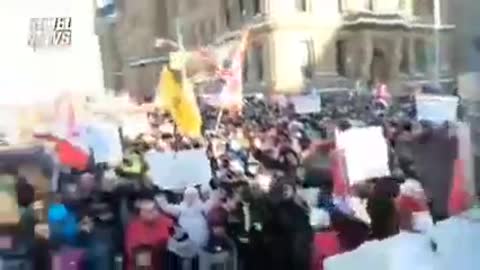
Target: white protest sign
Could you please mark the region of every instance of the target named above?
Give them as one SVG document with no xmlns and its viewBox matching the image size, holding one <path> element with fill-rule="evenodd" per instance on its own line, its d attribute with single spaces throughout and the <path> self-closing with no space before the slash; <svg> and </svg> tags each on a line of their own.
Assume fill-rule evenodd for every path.
<svg viewBox="0 0 480 270">
<path fill-rule="evenodd" d="M 390 175 L 388 152 L 388 146 L 381 127 L 367 127 L 363 128 L 351 128 L 346 131 L 337 133 L 336 143 L 340 150 L 344 150 L 348 180 L 349 180 L 350 184 L 355 184 L 362 181 L 377 177 L 382 177 Z"/>
<path fill-rule="evenodd" d="M 367 242 L 354 251 L 331 257 L 326 259 L 324 264 L 325 270 L 353 270 L 358 269 L 381 270 L 438 270 L 438 265 L 437 258 L 431 247 L 430 238 L 422 234 L 405 233 L 401 233 L 397 235 L 381 241 L 373 241 Z"/>
<path fill-rule="evenodd" d="M 289 101 L 294 105 L 295 111 L 296 113 L 301 114 L 317 113 L 321 112 L 321 99 L 320 95 L 310 94 L 312 95 L 307 95 L 293 96 L 289 98 Z"/>
<path fill-rule="evenodd" d="M 145 154 L 145 158 L 150 170 L 150 175 L 154 184 L 162 188 L 174 190 L 196 185 L 201 185 L 208 184 L 212 177 L 209 158 L 207 157 L 205 149 L 196 149 L 194 150 L 187 150 L 176 152 L 167 152 L 163 153 L 157 152 L 150 152 Z"/>
<path fill-rule="evenodd" d="M 10 109 L 2 109 L 0 112 L 0 145 L 3 143 L 13 144 L 17 143 L 20 136 L 19 132 L 18 117 L 17 111 Z"/>
<path fill-rule="evenodd" d="M 434 228 L 427 233 L 434 240 L 437 245 L 437 253 L 442 255 L 438 259 L 441 266 L 436 269 L 443 270 L 459 269 L 466 270 L 477 270 L 480 263 L 480 258 L 477 253 L 480 249 L 480 222 L 471 219 L 468 215 L 466 216 L 455 216 L 444 221 L 438 222 Z"/>
<path fill-rule="evenodd" d="M 122 135 L 126 138 L 133 140 L 137 138 L 139 135 L 148 133 L 150 130 L 150 125 L 146 114 L 138 114 L 128 115 L 122 118 Z"/>
<path fill-rule="evenodd" d="M 442 123 L 445 121 L 455 122 L 457 119 L 457 110 L 459 103 L 459 98 L 455 96 L 448 96 L 426 95 L 416 95 L 416 100 L 417 120 L 428 120 L 437 123 Z"/>
<path fill-rule="evenodd" d="M 123 154 L 121 141 L 119 131 L 117 125 L 112 123 L 97 121 L 99 122 L 90 123 L 86 126 L 79 139 L 87 147 L 92 150 L 95 162 L 96 163 L 107 163 L 113 165 L 119 164 L 123 158 Z"/>
</svg>

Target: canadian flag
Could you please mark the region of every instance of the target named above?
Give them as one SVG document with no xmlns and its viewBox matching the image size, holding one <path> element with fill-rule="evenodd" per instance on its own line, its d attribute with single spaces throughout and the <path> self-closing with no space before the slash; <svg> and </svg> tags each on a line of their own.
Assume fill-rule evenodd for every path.
<svg viewBox="0 0 480 270">
<path fill-rule="evenodd" d="M 221 94 L 220 99 L 224 107 L 238 110 L 242 108 L 243 102 L 243 68 L 245 53 L 248 44 L 249 32 L 248 30 L 243 33 L 241 42 L 234 52 L 231 59 L 231 64 L 230 68 L 225 70 L 221 69 L 216 73 L 225 81 L 225 85 L 223 89 Z"/>
<path fill-rule="evenodd" d="M 452 187 L 450 193 L 449 202 L 448 206 L 450 215 L 457 215 L 469 209 L 472 204 L 473 199 L 470 194 L 466 189 L 465 183 L 464 168 L 464 161 L 459 159 L 454 161 L 454 170 L 452 182 Z"/>
</svg>

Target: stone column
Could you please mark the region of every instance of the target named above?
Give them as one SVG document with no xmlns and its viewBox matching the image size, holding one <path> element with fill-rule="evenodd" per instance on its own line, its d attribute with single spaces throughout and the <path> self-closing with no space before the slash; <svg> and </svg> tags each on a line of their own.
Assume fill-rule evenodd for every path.
<svg viewBox="0 0 480 270">
<path fill-rule="evenodd" d="M 389 41 L 391 48 L 392 53 L 389 60 L 389 80 L 390 88 L 392 93 L 398 93 L 398 95 L 401 90 L 400 79 L 400 65 L 402 60 L 402 56 L 403 36 L 399 33 L 393 33 L 392 37 Z"/>
<path fill-rule="evenodd" d="M 362 32 L 361 35 L 360 48 L 358 48 L 361 53 L 358 58 L 360 61 L 356 63 L 361 67 L 359 76 L 358 76 L 361 81 L 367 82 L 371 77 L 371 67 L 373 56 L 373 39 L 372 35 L 368 32 Z"/>
<path fill-rule="evenodd" d="M 390 60 L 390 77 L 393 79 L 398 76 L 398 74 L 400 70 L 400 65 L 402 57 L 402 47 L 403 43 L 402 36 L 398 34 L 399 35 L 395 34 L 389 42 L 392 49 L 392 52 Z"/>
</svg>

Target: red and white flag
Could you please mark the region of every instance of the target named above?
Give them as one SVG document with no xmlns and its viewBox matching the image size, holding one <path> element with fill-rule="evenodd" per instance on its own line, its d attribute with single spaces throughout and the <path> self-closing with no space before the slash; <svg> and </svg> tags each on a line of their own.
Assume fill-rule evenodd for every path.
<svg viewBox="0 0 480 270">
<path fill-rule="evenodd" d="M 248 45 L 249 32 L 248 30 L 243 33 L 241 42 L 234 52 L 231 59 L 231 65 L 229 69 L 225 70 L 219 70 L 218 74 L 221 78 L 225 80 L 225 85 L 220 96 L 220 99 L 223 107 L 233 109 L 240 110 L 242 106 L 243 102 L 243 68 L 245 56 L 246 49 Z"/>
<path fill-rule="evenodd" d="M 373 95 L 375 100 L 378 102 L 382 103 L 386 108 L 390 102 L 391 98 L 391 94 L 389 93 L 388 88 L 386 84 L 379 84 L 373 91 Z"/>
<path fill-rule="evenodd" d="M 468 210 L 472 205 L 473 199 L 471 195 L 467 190 L 465 185 L 464 164 L 463 160 L 458 159 L 454 161 L 454 170 L 453 174 L 452 185 L 450 193 L 448 206 L 450 215 L 457 215 L 463 212 Z"/>
<path fill-rule="evenodd" d="M 330 157 L 331 161 L 330 167 L 333 181 L 333 186 L 334 188 L 333 193 L 338 197 L 345 197 L 349 194 L 349 190 L 346 171 L 345 154 L 343 150 L 334 149 L 331 153 Z"/>
<path fill-rule="evenodd" d="M 61 133 L 60 136 L 67 138 L 74 138 L 77 134 L 76 130 L 77 126 L 77 123 L 74 106 L 71 95 L 67 94 L 62 96 L 56 101 L 55 108 L 55 112 L 57 119 L 57 124 L 60 129 L 59 132 Z"/>
</svg>

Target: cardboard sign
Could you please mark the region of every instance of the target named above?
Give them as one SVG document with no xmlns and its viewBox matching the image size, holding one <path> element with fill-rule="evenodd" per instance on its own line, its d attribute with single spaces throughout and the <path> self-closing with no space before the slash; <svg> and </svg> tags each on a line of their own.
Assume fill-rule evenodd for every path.
<svg viewBox="0 0 480 270">
<path fill-rule="evenodd" d="M 337 146 L 340 150 L 344 150 L 348 180 L 352 185 L 362 181 L 377 177 L 382 177 L 390 175 L 388 152 L 388 146 L 381 127 L 367 127 L 365 128 L 352 128 L 343 132 L 337 132 L 336 139 Z"/>
<path fill-rule="evenodd" d="M 208 184 L 212 177 L 209 158 L 208 160 L 205 149 L 195 149 L 176 152 L 168 152 L 164 153 L 156 152 L 150 152 L 145 155 L 145 159 L 150 169 L 150 175 L 154 184 L 155 184 L 162 188 L 175 190 L 191 186 Z"/>
<path fill-rule="evenodd" d="M 295 109 L 295 112 L 299 114 L 304 114 L 317 113 L 321 112 L 321 99 L 320 95 L 316 95 L 312 94 L 311 95 L 307 95 L 295 96 L 289 98 L 289 100 L 293 105 Z"/>
<path fill-rule="evenodd" d="M 446 121 L 453 122 L 457 121 L 457 111 L 459 103 L 459 98 L 455 96 L 447 96 L 425 95 L 416 95 L 416 100 L 417 120 L 428 120 L 440 124 Z"/>
</svg>

